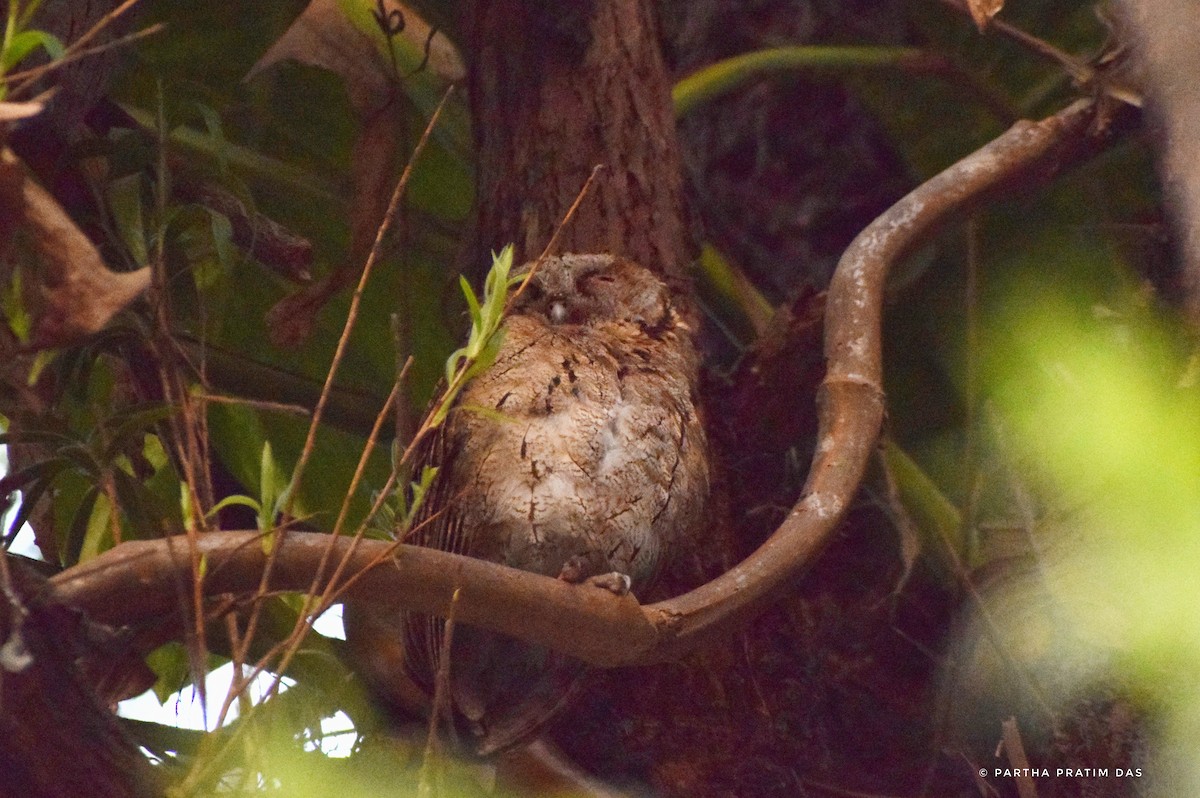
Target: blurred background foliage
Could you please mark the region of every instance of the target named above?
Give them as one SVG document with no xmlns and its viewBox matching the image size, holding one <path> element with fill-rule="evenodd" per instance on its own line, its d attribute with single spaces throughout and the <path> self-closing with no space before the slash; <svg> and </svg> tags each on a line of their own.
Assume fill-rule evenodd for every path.
<svg viewBox="0 0 1200 798">
<path fill-rule="evenodd" d="M 939 734 L 996 741 L 998 721 L 1031 701 L 1026 676 L 1057 706 L 1100 682 L 1159 720 L 1118 744 L 1130 767 L 1147 767 L 1146 729 L 1158 730 L 1162 751 L 1184 750 L 1200 720 L 1198 602 L 1194 578 L 1200 445 L 1193 336 L 1176 317 L 1180 292 L 1147 130 L 1120 131 L 1109 149 L 1044 190 L 991 203 L 914 254 L 892 278 L 884 332 L 889 441 L 907 467 L 893 469 L 904 513 L 953 527 L 954 552 L 931 524 L 916 524 L 921 554 L 947 588 L 981 596 L 965 602 L 942 682 L 942 701 L 954 707 Z M 301 345 L 282 345 L 268 312 L 306 284 L 305 275 L 282 275 L 233 240 L 232 221 L 179 187 L 212 183 L 311 245 L 311 279 L 362 268 L 352 226 L 369 209 L 354 171 L 394 145 L 389 190 L 455 67 L 423 56 L 423 40 L 396 37 L 394 60 L 365 0 L 247 4 L 143 0 L 135 26 L 166 23 L 164 31 L 121 50 L 89 127 L 60 142 L 62 157 L 43 177 L 98 242 L 112 268 L 139 266 L 160 249 L 166 259 L 175 333 L 195 363 L 203 360 L 210 393 L 313 407 L 351 302 L 347 286 L 314 307 Z M 903 193 L 998 135 L 1018 118 L 1040 118 L 1099 88 L 1078 85 L 1062 66 L 993 31 L 983 36 L 964 14 L 937 0 L 831 3 L 820 0 L 662 2 L 664 48 L 676 77 L 690 76 L 697 93 L 679 119 L 689 183 L 707 248 L 697 279 L 709 322 L 703 342 L 714 384 L 726 378 L 770 322 L 771 310 L 823 285 L 852 236 Z M 407 356 L 413 357 L 393 435 L 421 414 L 465 325 L 456 281 L 469 234 L 473 162 L 465 92 L 459 91 L 416 168 L 397 228 L 368 287 L 310 468 L 297 496 L 296 515 L 316 529 L 330 529 L 371 424 Z M 20 461 L 9 482 L 26 496 L 19 518 L 54 530 L 47 558 L 67 567 L 124 539 L 179 530 L 186 521 L 177 464 L 156 435 L 163 420 L 139 392 L 126 357 L 149 322 L 137 308 L 102 337 L 58 352 L 40 378 L 55 387 L 53 407 L 12 442 L 41 445 L 43 456 Z M 292 703 L 298 710 L 251 713 L 236 721 L 273 740 L 239 778 L 216 737 L 188 742 L 221 766 L 193 771 L 188 787 L 213 789 L 217 781 L 294 794 L 298 782 L 317 795 L 329 763 L 309 755 L 336 708 L 369 727 L 369 711 L 343 688 L 327 642 L 315 636 L 293 669 Z M 308 424 L 306 416 L 250 404 L 210 404 L 207 437 L 222 472 L 216 493 L 260 496 L 264 444 L 284 474 L 296 463 Z M 1001 18 L 1089 65 L 1105 53 L 1111 34 L 1103 8 L 1085 0 L 1025 0 L 1005 9 Z M 749 70 L 718 93 L 702 68 L 745 52 L 814 45 L 828 49 L 795 53 L 797 66 Z M 255 67 L 304 12 L 339 44 L 302 39 L 322 52 L 323 67 L 286 58 Z M 386 446 L 372 458 L 349 525 L 358 523 L 391 471 Z M 1156 765 L 1160 794 L 1200 781 L 1193 764 L 1169 771 Z M 177 688 L 189 680 L 178 650 L 156 669 Z M 351 758 L 358 773 L 396 765 L 367 747 Z M 362 138 L 380 107 L 392 122 L 390 142 Z M 452 3 L 416 3 L 432 19 L 453 19 Z M 278 630 L 288 630 L 299 608 L 280 602 Z M 305 675 L 324 698 L 303 710 Z M 4 302 L 10 322 L 21 316 L 18 290 Z M 320 26 L 348 9 L 350 28 Z M 222 525 L 254 525 L 232 511 Z M 796 461 L 808 462 L 804 443 L 794 442 Z M 1080 753 L 1067 766 L 1098 766 Z"/>
</svg>

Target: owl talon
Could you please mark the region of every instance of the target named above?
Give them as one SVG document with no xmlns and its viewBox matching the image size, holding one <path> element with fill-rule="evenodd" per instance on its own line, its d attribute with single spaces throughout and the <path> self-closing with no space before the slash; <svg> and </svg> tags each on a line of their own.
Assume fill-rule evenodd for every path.
<svg viewBox="0 0 1200 798">
<path fill-rule="evenodd" d="M 557 578 L 571 584 L 579 584 L 585 580 L 584 571 L 586 564 L 584 556 L 576 555 L 569 558 L 562 566 L 559 574 Z"/>
<path fill-rule="evenodd" d="M 587 584 L 602 588 L 607 590 L 618 596 L 623 596 L 629 593 L 631 588 L 631 576 L 618 572 L 611 572 L 604 574 L 596 575 L 587 579 Z"/>
</svg>

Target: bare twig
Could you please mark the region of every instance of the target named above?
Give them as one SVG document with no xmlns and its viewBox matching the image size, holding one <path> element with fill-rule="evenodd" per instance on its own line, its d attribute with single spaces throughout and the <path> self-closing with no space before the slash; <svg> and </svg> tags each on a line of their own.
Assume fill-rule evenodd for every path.
<svg viewBox="0 0 1200 798">
<path fill-rule="evenodd" d="M 605 168 L 603 164 L 596 164 L 544 248 L 535 260 L 517 289 L 509 298 L 508 302 L 509 308 L 523 292 L 541 264 L 554 250 L 561 235 L 575 214 L 583 200 L 589 192 L 599 173 Z"/>
<path fill-rule="evenodd" d="M 419 778 L 418 795 L 425 796 L 434 794 L 430 780 L 433 768 L 437 766 L 437 759 L 439 751 L 438 720 L 449 711 L 450 687 L 451 652 L 457 611 L 462 589 L 454 589 L 447 612 L 441 643 L 441 653 L 436 674 L 432 710 L 430 714 L 426 744 Z"/>
<path fill-rule="evenodd" d="M 243 678 L 235 678 L 222 706 L 218 724 L 223 720 L 234 699 L 278 658 L 275 668 L 276 677 L 264 698 L 271 696 L 278 690 L 282 678 L 311 627 L 310 618 L 315 618 L 331 606 L 340 586 L 339 579 L 344 572 L 345 559 L 339 561 L 339 565 L 326 583 L 324 578 L 328 564 L 334 553 L 334 543 L 342 532 L 352 499 L 360 484 L 370 457 L 374 450 L 384 421 L 388 416 L 391 406 L 398 398 L 401 386 L 411 362 L 411 357 L 399 376 L 385 405 L 380 410 L 344 499 L 343 505 L 332 532 L 328 537 L 329 543 L 321 560 L 317 565 L 305 596 L 304 608 L 291 632 L 259 659 L 250 673 Z M 345 553 L 346 560 L 352 556 L 355 547 L 365 533 L 369 520 L 378 509 L 378 502 L 356 531 L 351 546 Z"/>
<path fill-rule="evenodd" d="M 289 513 L 315 442 L 315 438 L 335 377 L 348 344 L 349 338 L 355 324 L 367 282 L 377 261 L 381 257 L 385 238 L 398 211 L 416 163 L 422 154 L 441 115 L 454 90 L 452 84 L 446 91 L 431 117 L 401 175 L 379 228 L 351 301 L 345 324 L 329 369 L 323 389 L 314 412 L 307 437 L 293 476 L 293 491 L 284 514 Z"/>
<path fill-rule="evenodd" d="M 294 415 L 310 416 L 310 411 L 306 408 L 299 405 L 283 403 L 206 393 L 196 393 L 197 400 L 209 403 L 237 405 L 263 410 Z"/>
<path fill-rule="evenodd" d="M 104 44 L 84 49 L 70 49 L 63 57 L 40 66 L 7 75 L 3 78 L 12 85 L 11 96 L 18 97 L 35 82 L 45 75 L 74 62 L 114 49 L 132 44 L 150 36 L 157 34 L 165 29 L 165 25 L 160 23 Z"/>
<path fill-rule="evenodd" d="M 346 321 L 309 426 L 307 437 L 292 476 L 289 495 L 281 514 L 286 519 L 291 513 L 308 462 L 314 449 L 316 433 L 321 423 L 324 411 L 330 395 L 335 377 L 346 350 L 350 336 L 357 318 L 365 288 L 375 264 L 382 254 L 385 237 L 398 211 L 416 162 L 422 153 L 454 89 L 453 84 L 445 92 L 441 101 L 433 113 L 396 186 L 352 297 Z M 252 641 L 261 609 L 261 604 L 256 604 L 247 623 L 246 639 Z M 265 595 L 275 561 L 273 555 L 262 573 L 259 596 Z M 282 544 L 287 535 L 285 529 L 280 529 L 276 539 L 276 546 Z"/>
<path fill-rule="evenodd" d="M 994 30 L 1039 56 L 1056 64 L 1063 68 L 1078 85 L 1088 85 L 1096 78 L 1096 71 L 1087 64 L 1047 42 L 1019 28 L 1001 20 L 993 18 L 987 23 L 987 30 Z M 969 5 L 963 0 L 941 0 L 941 3 L 972 17 Z"/>
</svg>

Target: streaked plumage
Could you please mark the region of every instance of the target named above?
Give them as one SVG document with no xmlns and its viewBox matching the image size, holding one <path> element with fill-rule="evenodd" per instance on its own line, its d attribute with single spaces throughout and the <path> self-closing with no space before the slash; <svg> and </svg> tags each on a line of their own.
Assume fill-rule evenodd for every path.
<svg viewBox="0 0 1200 798">
<path fill-rule="evenodd" d="M 609 255 L 566 255 L 545 260 L 507 318 L 505 339 L 495 363 L 466 386 L 439 435 L 425 453 L 425 462 L 441 469 L 409 541 L 577 582 L 613 572 L 625 575 L 635 596 L 644 590 L 700 522 L 708 490 L 706 443 L 694 402 L 696 366 L 688 334 L 671 304 L 668 289 L 644 267 Z M 451 698 L 460 742 L 480 753 L 489 753 L 528 738 L 567 703 L 584 670 L 582 664 L 545 649 L 461 625 L 456 628 L 450 667 Z M 415 615 L 406 617 L 406 668 L 417 683 L 431 692 L 440 655 L 441 621 Z"/>
</svg>

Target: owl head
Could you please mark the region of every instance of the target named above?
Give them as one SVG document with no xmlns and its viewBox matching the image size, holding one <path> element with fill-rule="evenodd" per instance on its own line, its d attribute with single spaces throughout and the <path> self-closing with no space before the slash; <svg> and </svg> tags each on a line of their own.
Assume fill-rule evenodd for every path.
<svg viewBox="0 0 1200 798">
<path fill-rule="evenodd" d="M 545 258 L 512 308 L 514 313 L 539 317 L 552 326 L 567 325 L 589 326 L 615 322 L 633 323 L 648 331 L 666 329 L 674 320 L 668 287 L 650 271 L 629 260 L 608 254 L 567 254 Z M 518 273 L 527 271 L 534 265 L 528 262 Z"/>
</svg>

